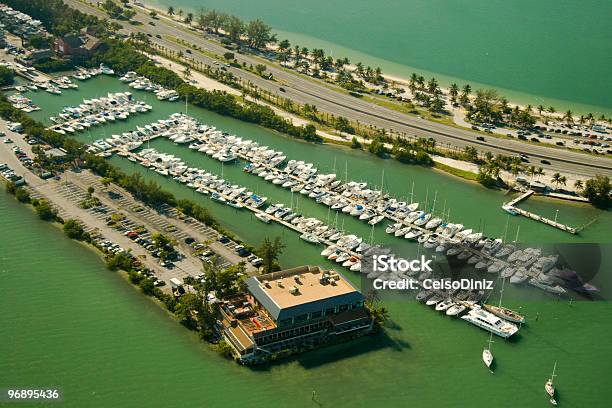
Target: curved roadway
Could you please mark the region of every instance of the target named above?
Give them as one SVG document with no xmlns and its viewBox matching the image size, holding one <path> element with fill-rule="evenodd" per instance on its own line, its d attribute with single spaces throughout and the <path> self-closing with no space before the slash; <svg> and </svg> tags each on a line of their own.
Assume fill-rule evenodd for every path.
<svg viewBox="0 0 612 408">
<path fill-rule="evenodd" d="M 285 90 L 284 95 L 298 103 L 316 105 L 319 111 L 346 117 L 365 125 L 373 125 L 380 128 L 391 129 L 396 133 L 419 137 L 433 137 L 439 144 L 459 147 L 472 146 L 482 151 L 489 151 L 495 154 L 513 154 L 526 153 L 530 158 L 531 164 L 543 167 L 549 171 L 567 172 L 583 176 L 592 176 L 596 174 L 612 176 L 612 159 L 590 155 L 570 150 L 524 143 L 520 141 L 489 136 L 485 142 L 476 140 L 476 134 L 470 131 L 429 121 L 364 101 L 333 89 L 335 86 L 310 78 L 306 78 L 296 73 L 282 69 L 274 64 L 267 64 L 268 71 L 272 73 L 277 82 L 266 80 L 252 73 L 232 67 L 226 68 L 234 75 L 274 94 L 279 94 L 279 83 Z M 206 51 L 220 55 L 228 51 L 220 45 L 207 39 L 201 32 L 188 30 L 184 25 L 180 28 L 179 23 L 163 17 L 154 20 L 140 7 L 132 7 L 137 13 L 134 19 L 143 24 L 136 26 L 123 22 L 122 33 L 143 32 L 151 35 L 150 40 L 170 49 L 181 50 L 186 53 L 187 48 L 167 39 L 169 36 L 180 38 L 190 44 L 196 44 Z M 64 0 L 70 5 L 80 10 L 103 18 L 107 17 L 104 12 L 90 5 L 86 5 L 77 0 Z M 235 53 L 238 62 L 256 65 L 263 62 L 261 58 Z M 189 57 L 212 66 L 216 60 L 194 50 Z M 540 163 L 545 159 L 552 163 L 548 165 Z"/>
</svg>

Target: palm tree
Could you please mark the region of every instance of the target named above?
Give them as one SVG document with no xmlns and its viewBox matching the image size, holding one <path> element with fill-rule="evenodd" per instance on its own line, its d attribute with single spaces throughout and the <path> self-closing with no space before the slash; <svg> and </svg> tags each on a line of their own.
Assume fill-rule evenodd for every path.
<svg viewBox="0 0 612 408">
<path fill-rule="evenodd" d="M 544 106 L 540 104 L 537 108 L 539 115 L 541 116 L 543 111 L 545 110 Z"/>
<path fill-rule="evenodd" d="M 557 185 L 558 188 L 559 181 L 561 178 L 562 177 L 560 173 L 556 172 L 557 173 L 554 173 L 551 180 L 553 184 Z"/>
<path fill-rule="evenodd" d="M 449 94 L 451 101 L 455 101 L 457 97 L 459 92 L 459 88 L 457 84 L 456 83 L 452 83 L 449 88 Z"/>
<path fill-rule="evenodd" d="M 174 8 L 173 6 L 169 6 L 167 10 L 167 14 L 171 16 L 174 15 Z"/>
<path fill-rule="evenodd" d="M 592 125 L 594 121 L 594 115 L 592 113 L 588 113 L 587 117 L 586 118 L 589 122 Z"/>
<path fill-rule="evenodd" d="M 416 93 L 415 92 L 418 78 L 418 75 L 417 74 L 413 72 L 411 75 L 409 82 L 409 88 L 412 94 Z"/>
<path fill-rule="evenodd" d="M 536 170 L 535 166 L 532 165 L 528 167 L 527 172 L 528 173 L 532 181 L 537 172 L 537 168 Z"/>
<path fill-rule="evenodd" d="M 556 110 L 553 106 L 549 106 L 548 109 L 549 113 L 553 114 L 557 111 Z"/>
<path fill-rule="evenodd" d="M 567 180 L 566 176 L 561 176 L 559 179 L 559 184 L 565 186 L 566 186 Z"/>
<path fill-rule="evenodd" d="M 188 66 L 187 65 L 183 71 L 184 80 L 185 79 L 189 79 L 191 75 L 191 68 Z"/>
<path fill-rule="evenodd" d="M 571 110 L 567 110 L 563 118 L 567 123 L 574 123 L 573 114 Z"/>
<path fill-rule="evenodd" d="M 437 81 L 433 76 L 428 83 L 427 87 L 429 92 L 433 94 L 435 93 L 438 87 L 438 85 Z"/>
<path fill-rule="evenodd" d="M 538 167 L 537 171 L 538 179 L 545 174 L 544 169 L 542 167 Z"/>
<path fill-rule="evenodd" d="M 462 88 L 462 92 L 460 96 L 460 103 L 465 107 L 469 105 L 469 96 L 471 92 L 471 87 L 468 83 Z"/>
<path fill-rule="evenodd" d="M 425 78 L 422 76 L 418 76 L 417 79 L 417 84 L 419 89 L 424 89 L 425 82 Z"/>
<path fill-rule="evenodd" d="M 516 181 L 516 179 L 520 173 L 521 169 L 520 165 L 512 164 L 510 168 L 510 172 L 514 177 Z"/>
<path fill-rule="evenodd" d="M 357 62 L 355 66 L 356 66 L 355 72 L 356 72 L 358 76 L 362 77 L 363 75 L 364 68 L 363 63 L 359 62 Z"/>
<path fill-rule="evenodd" d="M 296 68 L 299 64 L 301 54 L 300 53 L 301 47 L 298 45 L 296 45 L 295 44 L 293 53 L 295 62 L 295 66 Z"/>
<path fill-rule="evenodd" d="M 582 191 L 584 186 L 582 180 L 579 179 L 574 182 L 574 187 L 575 187 L 577 191 Z"/>
</svg>

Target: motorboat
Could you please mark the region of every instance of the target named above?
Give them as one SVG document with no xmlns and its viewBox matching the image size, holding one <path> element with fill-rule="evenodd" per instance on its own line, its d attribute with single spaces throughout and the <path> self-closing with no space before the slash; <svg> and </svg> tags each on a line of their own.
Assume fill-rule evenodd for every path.
<svg viewBox="0 0 612 408">
<path fill-rule="evenodd" d="M 518 330 L 518 327 L 514 324 L 506 321 L 483 309 L 478 307 L 474 307 L 468 313 L 461 317 L 461 319 L 465 320 L 496 335 L 504 338 L 508 338 L 515 334 Z"/>
<path fill-rule="evenodd" d="M 264 213 L 258 212 L 255 215 L 255 217 L 259 219 L 261 221 L 267 224 L 271 222 L 271 217 Z"/>
<path fill-rule="evenodd" d="M 425 290 L 421 290 L 418 294 L 417 292 L 416 300 L 419 301 L 424 301 L 431 296 L 432 296 L 433 293 L 431 291 Z"/>
<path fill-rule="evenodd" d="M 454 305 L 454 303 L 452 299 L 448 298 L 438 303 L 435 308 L 436 311 L 445 311 Z"/>
<path fill-rule="evenodd" d="M 311 233 L 302 233 L 304 234 L 300 235 L 300 239 L 313 244 L 317 244 L 320 242 L 318 237 L 315 234 Z"/>
<path fill-rule="evenodd" d="M 429 306 L 433 306 L 440 302 L 444 300 L 445 299 L 441 296 L 436 294 L 427 300 L 426 301 L 426 305 Z"/>
<path fill-rule="evenodd" d="M 460 303 L 454 303 L 453 305 L 449 307 L 446 311 L 446 315 L 451 316 L 456 316 L 460 314 L 464 311 L 466 310 L 466 306 Z"/>
</svg>

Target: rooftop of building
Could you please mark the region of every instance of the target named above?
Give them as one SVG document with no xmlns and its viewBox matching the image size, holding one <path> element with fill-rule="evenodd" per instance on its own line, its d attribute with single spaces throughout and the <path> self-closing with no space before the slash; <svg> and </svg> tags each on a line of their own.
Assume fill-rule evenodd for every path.
<svg viewBox="0 0 612 408">
<path fill-rule="evenodd" d="M 276 328 L 274 321 L 268 316 L 264 310 L 256 308 L 252 297 L 247 294 L 241 294 L 228 299 L 223 300 L 220 305 L 221 310 L 228 319 L 223 319 L 225 327 L 234 334 L 235 338 L 242 344 L 249 343 L 242 337 L 247 334 L 251 334 Z M 239 324 L 232 324 L 232 321 L 233 321 Z"/>
<path fill-rule="evenodd" d="M 351 282 L 338 272 L 325 270 L 315 266 L 303 266 L 286 270 L 252 277 L 247 280 L 247 285 L 250 292 L 266 309 L 274 319 L 282 318 L 281 311 L 292 310 L 296 313 L 306 313 L 320 310 L 325 308 L 324 302 L 345 300 L 347 304 L 362 300 L 361 294 Z"/>
</svg>

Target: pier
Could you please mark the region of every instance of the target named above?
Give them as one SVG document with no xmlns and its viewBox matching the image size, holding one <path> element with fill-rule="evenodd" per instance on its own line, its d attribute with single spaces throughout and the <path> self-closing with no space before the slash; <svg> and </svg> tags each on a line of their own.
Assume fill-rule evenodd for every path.
<svg viewBox="0 0 612 408">
<path fill-rule="evenodd" d="M 571 227 L 553 220 L 544 217 L 534 213 L 518 208 L 514 207 L 513 210 L 515 211 L 520 215 L 543 223 L 558 229 L 576 235 L 578 232 L 578 228 Z"/>
<path fill-rule="evenodd" d="M 301 230 L 298 225 L 295 225 L 271 214 L 268 214 L 264 211 L 256 207 L 243 203 L 241 207 L 250 211 L 254 214 L 260 214 L 264 215 L 273 221 L 300 234 L 304 233 L 306 231 Z M 201 186 L 200 188 L 210 193 L 215 193 L 229 202 L 234 198 L 208 186 Z M 328 246 L 333 246 L 335 243 L 322 237 L 318 237 L 319 243 Z M 139 162 L 143 159 L 135 153 L 128 152 L 127 157 Z M 342 249 L 352 256 L 360 257 L 360 255 L 353 251 L 346 249 Z"/>
<path fill-rule="evenodd" d="M 578 233 L 578 229 L 558 222 L 539 215 L 516 207 L 517 204 L 525 200 L 535 193 L 532 189 L 528 191 L 508 202 L 502 205 L 502 209 L 513 215 L 519 215 L 545 224 L 574 235 Z"/>
<path fill-rule="evenodd" d="M 25 69 L 14 69 L 15 74 L 26 79 L 35 83 L 42 83 L 51 81 L 53 78 L 48 75 L 37 70 L 31 67 Z"/>
<path fill-rule="evenodd" d="M 528 191 L 515 198 L 509 202 L 504 205 L 508 206 L 513 207 L 517 204 L 525 200 L 535 193 L 533 190 L 528 190 Z"/>
</svg>

